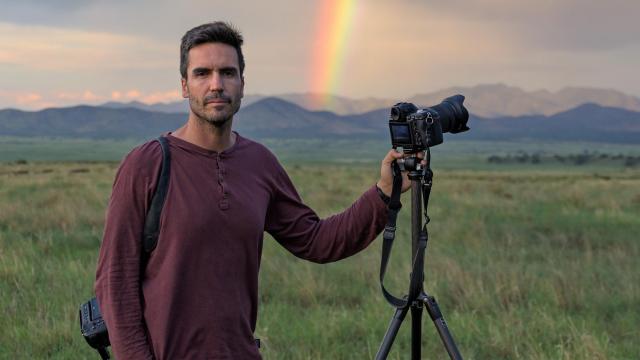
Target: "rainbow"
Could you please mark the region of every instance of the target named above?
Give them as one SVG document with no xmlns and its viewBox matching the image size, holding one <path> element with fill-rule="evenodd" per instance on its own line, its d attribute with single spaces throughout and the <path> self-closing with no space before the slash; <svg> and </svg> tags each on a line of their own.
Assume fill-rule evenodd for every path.
<svg viewBox="0 0 640 360">
<path fill-rule="evenodd" d="M 348 41 L 355 17 L 357 5 L 357 0 L 321 0 L 318 13 L 316 33 L 312 51 L 310 85 L 311 91 L 316 95 L 314 107 L 326 109 L 330 105 L 331 97 L 339 88 L 345 61 Z"/>
</svg>

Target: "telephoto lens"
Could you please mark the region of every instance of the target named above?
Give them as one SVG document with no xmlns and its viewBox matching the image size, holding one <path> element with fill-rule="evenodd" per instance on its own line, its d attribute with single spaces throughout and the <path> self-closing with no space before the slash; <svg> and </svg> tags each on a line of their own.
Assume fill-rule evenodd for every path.
<svg viewBox="0 0 640 360">
<path fill-rule="evenodd" d="M 469 114 L 463 103 L 465 97 L 458 94 L 444 99 L 440 104 L 430 107 L 438 113 L 441 126 L 443 132 L 457 133 L 469 130 L 467 123 L 469 118 Z"/>
</svg>

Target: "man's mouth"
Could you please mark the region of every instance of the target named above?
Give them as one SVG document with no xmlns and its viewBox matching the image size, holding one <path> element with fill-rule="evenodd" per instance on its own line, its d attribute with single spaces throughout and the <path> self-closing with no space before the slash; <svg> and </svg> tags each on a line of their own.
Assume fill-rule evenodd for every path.
<svg viewBox="0 0 640 360">
<path fill-rule="evenodd" d="M 227 104 L 231 102 L 229 98 L 225 97 L 217 97 L 213 98 L 205 98 L 205 105 L 210 104 Z"/>
</svg>

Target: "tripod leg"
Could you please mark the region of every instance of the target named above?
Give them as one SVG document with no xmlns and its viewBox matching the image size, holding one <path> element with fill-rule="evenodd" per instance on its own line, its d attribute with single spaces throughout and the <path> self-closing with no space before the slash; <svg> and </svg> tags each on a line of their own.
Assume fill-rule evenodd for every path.
<svg viewBox="0 0 640 360">
<path fill-rule="evenodd" d="M 424 303 L 431 318 L 434 323 L 444 345 L 451 359 L 462 360 L 462 357 L 458 350 L 453 338 L 445 321 L 437 303 L 434 297 L 425 294 L 421 299 Z"/>
<path fill-rule="evenodd" d="M 411 307 L 412 326 L 411 343 L 411 359 L 416 360 L 420 360 L 421 356 L 422 320 L 423 308 L 421 302 L 416 301 Z"/>
<path fill-rule="evenodd" d="M 402 322 L 406 316 L 409 306 L 408 306 L 403 309 L 397 308 L 395 313 L 390 323 L 387 331 L 382 342 L 378 351 L 375 358 L 377 360 L 383 360 L 387 358 L 388 354 Z"/>
</svg>

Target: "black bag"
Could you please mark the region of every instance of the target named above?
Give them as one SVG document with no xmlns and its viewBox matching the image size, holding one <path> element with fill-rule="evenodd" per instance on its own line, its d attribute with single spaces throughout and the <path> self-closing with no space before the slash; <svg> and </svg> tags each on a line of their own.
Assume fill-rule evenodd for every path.
<svg viewBox="0 0 640 360">
<path fill-rule="evenodd" d="M 156 139 L 161 145 L 163 156 L 162 165 L 157 184 L 148 213 L 146 215 L 142 240 L 143 244 L 143 262 L 155 248 L 157 244 L 159 232 L 160 217 L 167 193 L 170 174 L 170 153 L 168 144 L 166 138 L 162 136 Z M 109 355 L 106 349 L 110 344 L 108 336 L 108 332 L 101 313 L 97 299 L 94 297 L 81 305 L 79 310 L 80 326 L 82 335 L 91 347 L 95 348 L 103 359 L 109 359 Z"/>
</svg>

